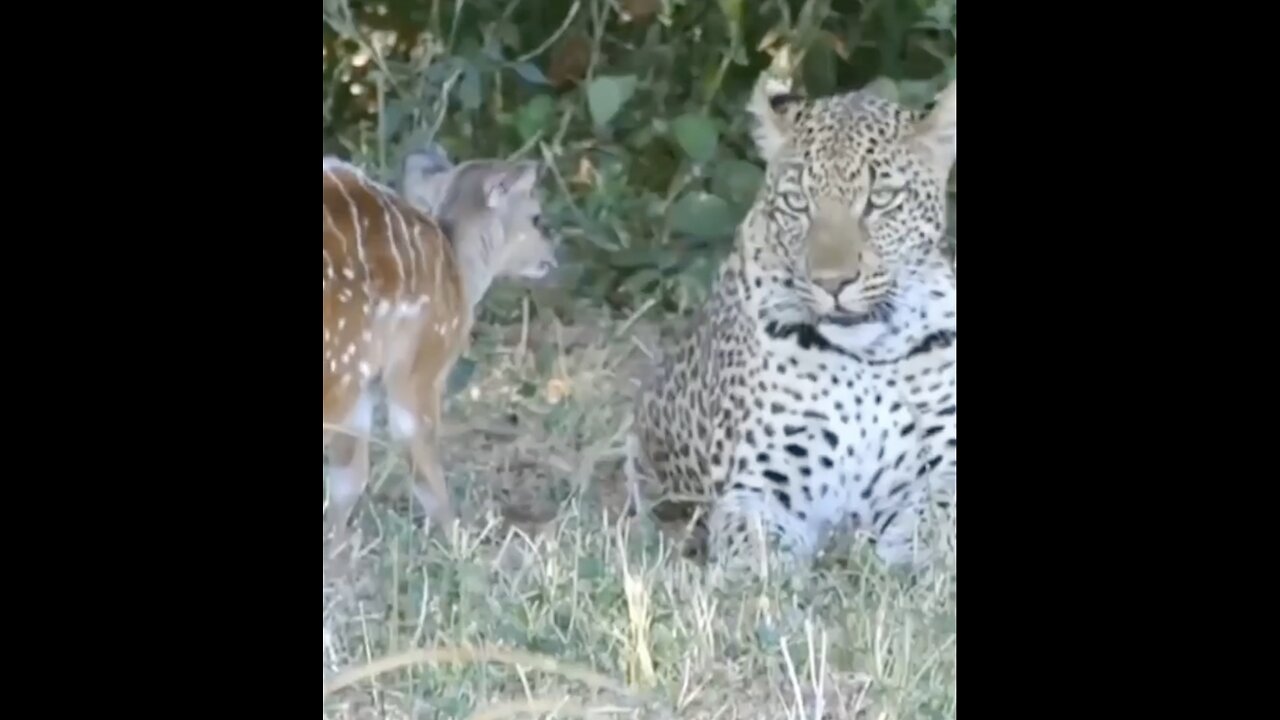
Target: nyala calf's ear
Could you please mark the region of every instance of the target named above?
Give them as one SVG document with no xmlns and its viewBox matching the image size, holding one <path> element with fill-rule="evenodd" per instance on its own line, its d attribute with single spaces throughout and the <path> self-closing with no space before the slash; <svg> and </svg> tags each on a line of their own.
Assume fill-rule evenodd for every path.
<svg viewBox="0 0 1280 720">
<path fill-rule="evenodd" d="M 407 180 L 411 175 L 420 178 L 426 178 L 453 168 L 453 164 L 444 148 L 437 143 L 433 143 L 422 149 L 411 152 L 406 156 L 402 170 L 402 179 Z"/>
<path fill-rule="evenodd" d="M 948 173 L 956 158 L 956 81 L 952 80 L 938 95 L 933 109 L 917 126 L 913 139 L 916 146 L 928 159 L 934 170 L 942 174 Z"/>
<path fill-rule="evenodd" d="M 493 173 L 483 181 L 483 185 L 487 207 L 497 208 L 513 197 L 528 195 L 532 193 L 538 181 L 542 165 L 536 161 L 521 161 L 514 163 L 505 163 L 497 167 Z"/>
<path fill-rule="evenodd" d="M 406 199 L 418 209 L 433 214 L 439 210 L 439 206 L 448 183 L 449 172 L 455 168 L 443 147 L 437 143 L 431 143 L 426 148 L 412 152 L 406 156 L 402 167 L 401 190 Z"/>
</svg>

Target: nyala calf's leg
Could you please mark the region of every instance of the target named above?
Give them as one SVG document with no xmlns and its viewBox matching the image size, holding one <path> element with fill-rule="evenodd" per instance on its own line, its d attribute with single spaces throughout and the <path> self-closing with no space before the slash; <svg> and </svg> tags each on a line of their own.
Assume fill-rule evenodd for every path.
<svg viewBox="0 0 1280 720">
<path fill-rule="evenodd" d="M 347 539 L 348 526 L 352 513 L 369 477 L 369 435 L 374 427 L 374 403 L 367 392 L 349 400 L 338 429 L 326 433 L 326 448 L 329 452 L 329 515 L 333 522 L 335 533 L 339 533 L 338 542 Z"/>
<path fill-rule="evenodd" d="M 439 459 L 435 441 L 435 433 L 421 433 L 411 441 L 411 450 L 415 467 L 414 493 L 433 522 L 443 527 L 450 525 L 457 516 L 453 507 L 443 467 Z"/>
<path fill-rule="evenodd" d="M 329 491 L 329 513 L 328 520 L 331 527 L 331 555 L 339 564 L 333 567 L 334 571 L 342 571 L 356 557 L 359 534 L 353 533 L 350 527 L 354 508 L 367 482 L 369 456 L 367 439 L 338 433 L 330 444 Z"/>
<path fill-rule="evenodd" d="M 331 526 L 334 547 L 339 547 L 352 541 L 350 526 L 354 508 L 367 483 L 369 468 L 369 452 L 368 433 L 372 431 L 373 413 L 372 398 L 365 394 L 353 400 L 340 428 L 327 434 L 326 443 L 329 459 L 329 502 L 328 519 Z"/>
<path fill-rule="evenodd" d="M 394 436 L 408 445 L 413 463 L 413 494 L 422 505 L 433 524 L 446 528 L 456 518 L 437 446 L 438 430 L 441 416 L 439 394 L 436 383 L 425 377 L 411 377 L 406 373 L 395 373 L 387 380 L 389 425 Z"/>
</svg>

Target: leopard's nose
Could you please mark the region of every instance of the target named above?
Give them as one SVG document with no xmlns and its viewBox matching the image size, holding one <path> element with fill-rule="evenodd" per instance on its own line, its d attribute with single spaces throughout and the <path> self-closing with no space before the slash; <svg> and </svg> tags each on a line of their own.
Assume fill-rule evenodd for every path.
<svg viewBox="0 0 1280 720">
<path fill-rule="evenodd" d="M 838 297 L 841 292 L 847 287 L 857 282 L 861 273 L 856 273 L 851 275 L 819 277 L 815 278 L 815 284 L 821 289 L 834 297 Z"/>
</svg>

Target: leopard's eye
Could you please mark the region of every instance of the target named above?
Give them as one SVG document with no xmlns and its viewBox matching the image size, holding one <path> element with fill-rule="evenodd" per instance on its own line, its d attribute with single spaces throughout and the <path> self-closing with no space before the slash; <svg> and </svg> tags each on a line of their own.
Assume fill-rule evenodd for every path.
<svg viewBox="0 0 1280 720">
<path fill-rule="evenodd" d="M 869 201 L 869 205 L 872 209 L 879 210 L 883 210 L 887 209 L 899 201 L 904 191 L 900 188 L 885 188 L 875 190 L 870 194 Z"/>
</svg>

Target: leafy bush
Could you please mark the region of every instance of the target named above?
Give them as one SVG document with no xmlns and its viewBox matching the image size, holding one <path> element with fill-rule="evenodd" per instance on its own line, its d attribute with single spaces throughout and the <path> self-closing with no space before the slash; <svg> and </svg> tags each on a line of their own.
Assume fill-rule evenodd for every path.
<svg viewBox="0 0 1280 720">
<path fill-rule="evenodd" d="M 756 74 L 769 62 L 765 50 L 787 43 L 804 54 L 800 78 L 807 93 L 820 94 L 868 84 L 907 103 L 921 106 L 955 74 L 956 0 L 553 0 L 324 0 L 324 151 L 354 159 L 391 182 L 405 154 L 435 138 L 457 159 L 485 156 L 541 157 L 548 163 L 547 218 L 566 240 L 572 260 L 560 290 L 537 295 L 540 304 L 585 296 L 625 310 L 654 299 L 669 311 L 681 311 L 703 298 L 715 265 L 729 246 L 734 228 L 754 197 L 761 173 L 742 108 Z"/>
</svg>

